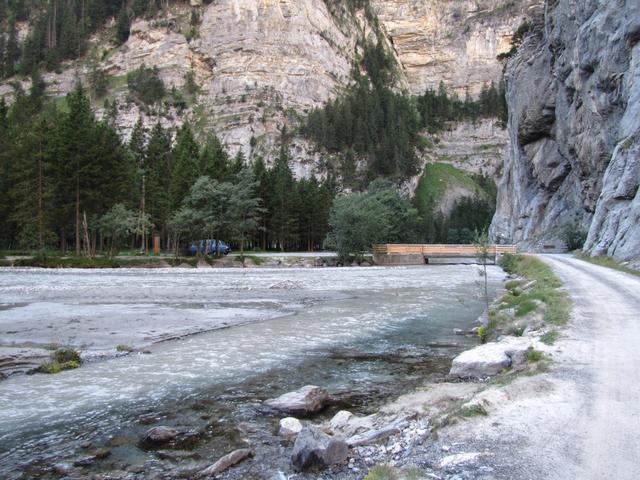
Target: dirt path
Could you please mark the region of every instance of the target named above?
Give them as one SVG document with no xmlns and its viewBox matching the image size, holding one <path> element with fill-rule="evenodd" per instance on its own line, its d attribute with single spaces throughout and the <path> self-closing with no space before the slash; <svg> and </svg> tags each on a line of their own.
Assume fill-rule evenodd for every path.
<svg viewBox="0 0 640 480">
<path fill-rule="evenodd" d="M 563 281 L 574 303 L 572 320 L 553 356 L 554 362 L 550 373 L 520 379 L 511 390 L 516 393 L 497 407 L 488 417 L 453 428 L 447 440 L 462 443 L 481 452 L 487 474 L 476 478 L 586 480 L 606 479 L 627 480 L 640 478 L 640 278 L 561 255 L 545 255 L 540 258 L 548 263 Z"/>
</svg>

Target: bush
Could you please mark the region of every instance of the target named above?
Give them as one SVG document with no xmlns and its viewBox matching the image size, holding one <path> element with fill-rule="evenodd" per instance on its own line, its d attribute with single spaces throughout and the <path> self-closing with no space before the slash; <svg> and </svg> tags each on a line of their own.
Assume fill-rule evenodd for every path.
<svg viewBox="0 0 640 480">
<path fill-rule="evenodd" d="M 587 237 L 587 233 L 580 225 L 576 220 L 575 222 L 567 224 L 563 227 L 561 234 L 561 238 L 567 247 L 570 251 L 581 250 L 583 247 Z"/>
<path fill-rule="evenodd" d="M 165 95 L 166 91 L 164 83 L 159 75 L 159 71 L 157 67 L 148 68 L 143 64 L 137 69 L 127 74 L 127 84 L 129 91 L 133 97 L 147 105 L 153 104 L 161 100 Z"/>
<path fill-rule="evenodd" d="M 69 362 L 74 362 L 81 363 L 81 359 L 79 353 L 75 350 L 69 347 L 60 347 L 54 351 L 53 356 L 54 361 L 63 364 Z"/>
</svg>

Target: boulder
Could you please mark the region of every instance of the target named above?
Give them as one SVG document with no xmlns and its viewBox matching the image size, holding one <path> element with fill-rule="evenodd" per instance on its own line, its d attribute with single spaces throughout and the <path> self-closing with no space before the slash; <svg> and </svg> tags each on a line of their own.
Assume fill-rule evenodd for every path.
<svg viewBox="0 0 640 480">
<path fill-rule="evenodd" d="M 231 467 L 253 456 L 253 452 L 249 449 L 238 449 L 222 457 L 212 465 L 200 471 L 199 476 L 205 478 L 214 476 L 219 474 Z"/>
<path fill-rule="evenodd" d="M 504 345 L 500 343 L 492 342 L 473 348 L 462 353 L 453 359 L 450 375 L 461 378 L 483 378 L 497 374 L 507 367 L 511 366 L 511 358 L 506 354 Z"/>
<path fill-rule="evenodd" d="M 144 435 L 141 440 L 143 444 L 151 446 L 160 445 L 168 443 L 176 439 L 180 435 L 180 431 L 171 427 L 161 426 L 150 428 Z"/>
<path fill-rule="evenodd" d="M 330 399 L 328 391 L 318 386 L 308 385 L 295 391 L 284 394 L 279 397 L 265 401 L 264 405 L 272 409 L 287 413 L 291 415 L 306 415 L 320 411 L 329 403 Z"/>
<path fill-rule="evenodd" d="M 500 373 L 503 369 L 508 367 L 519 368 L 527 363 L 528 352 L 538 343 L 530 337 L 523 337 L 505 336 L 498 342 L 493 342 L 478 346 L 462 353 L 453 359 L 450 375 L 460 378 L 484 378 Z"/>
<path fill-rule="evenodd" d="M 279 425 L 279 435 L 288 440 L 295 438 L 300 432 L 303 428 L 302 423 L 297 419 L 293 417 L 287 417 L 280 420 Z"/>
<path fill-rule="evenodd" d="M 333 432 L 340 431 L 346 429 L 354 416 L 351 412 L 345 410 L 341 410 L 333 416 L 329 422 L 329 426 Z"/>
<path fill-rule="evenodd" d="M 348 455 L 348 446 L 344 440 L 337 438 L 331 437 L 315 427 L 305 427 L 298 435 L 295 442 L 291 459 L 294 468 L 299 471 L 318 470 L 325 469 L 333 465 L 344 463 Z"/>
</svg>

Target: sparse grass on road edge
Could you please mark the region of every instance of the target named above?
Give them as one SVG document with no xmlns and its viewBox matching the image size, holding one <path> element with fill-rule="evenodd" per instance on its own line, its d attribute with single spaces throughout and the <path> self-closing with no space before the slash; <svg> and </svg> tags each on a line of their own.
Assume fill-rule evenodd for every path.
<svg viewBox="0 0 640 480">
<path fill-rule="evenodd" d="M 586 254 L 582 253 L 576 253 L 575 257 L 581 260 L 597 265 L 613 269 L 637 276 L 640 276 L 640 271 L 629 267 L 616 260 L 611 257 L 607 256 L 600 256 L 592 257 Z"/>
<path fill-rule="evenodd" d="M 515 290 L 519 287 L 511 288 L 497 303 L 505 308 L 516 308 L 516 316 L 522 316 L 530 312 L 536 300 L 543 302 L 546 306 L 544 320 L 546 324 L 564 325 L 568 322 L 570 314 L 571 304 L 568 294 L 562 288 L 563 284 L 550 267 L 541 260 L 533 256 L 517 255 L 507 255 L 500 260 L 500 266 L 509 273 L 515 274 L 526 279 L 523 283 L 535 281 L 533 287 L 525 291 Z"/>
</svg>

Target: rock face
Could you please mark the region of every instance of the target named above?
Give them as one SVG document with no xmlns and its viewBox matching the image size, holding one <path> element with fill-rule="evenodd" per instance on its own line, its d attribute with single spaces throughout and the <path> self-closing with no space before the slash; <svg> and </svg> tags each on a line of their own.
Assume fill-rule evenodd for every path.
<svg viewBox="0 0 640 480">
<path fill-rule="evenodd" d="M 344 440 L 333 438 L 314 427 L 305 427 L 298 436 L 294 445 L 292 456 L 292 464 L 298 471 L 319 470 L 324 469 L 336 464 L 344 463 L 348 455 L 348 447 Z"/>
<path fill-rule="evenodd" d="M 502 76 L 502 66 L 497 59 L 498 54 L 510 51 L 512 35 L 522 21 L 529 6 L 539 2 L 531 0 L 504 1 L 500 0 L 373 0 L 372 3 L 385 32 L 391 40 L 405 73 L 410 90 L 418 95 L 428 88 L 437 89 L 441 81 L 463 96 L 468 92 L 472 95 L 477 95 L 483 87 L 493 81 L 497 84 Z"/>
<path fill-rule="evenodd" d="M 583 0 L 556 0 L 547 2 L 546 12 L 533 18 L 535 34 L 528 37 L 507 67 L 507 86 L 510 115 L 509 127 L 511 139 L 510 153 L 504 164 L 504 174 L 499 188 L 498 207 L 491 229 L 491 234 L 536 250 L 556 242 L 564 225 L 576 221 L 589 234 L 584 248 L 593 255 L 607 254 L 623 260 L 640 259 L 640 83 L 640 6 L 638 2 Z"/>
<path fill-rule="evenodd" d="M 129 40 L 121 47 L 111 48 L 108 31 L 93 38 L 91 48 L 102 61 L 97 65 L 113 79 L 109 96 L 120 103 L 117 122 L 125 136 L 130 133 L 139 116 L 145 118 L 147 128 L 158 120 L 165 127 L 179 127 L 187 119 L 200 130 L 214 130 L 233 154 L 241 149 L 248 159 L 263 156 L 268 163 L 279 146 L 281 126 L 287 125 L 293 131 L 299 116 L 339 95 L 352 80 L 353 65 L 362 54 L 361 39 L 377 37 L 369 17 L 362 8 L 354 15 L 344 8 L 344 2 L 327 2 L 316 0 L 220 0 L 215 2 L 167 2 L 169 7 L 156 17 L 134 20 Z M 485 84 L 501 79 L 502 66 L 495 56 L 510 49 L 511 37 L 533 0 L 371 0 L 371 9 L 381 28 L 382 39 L 399 61 L 397 88 L 418 94 L 443 82 L 463 96 L 468 91 L 475 96 Z M 160 113 L 127 101 L 126 74 L 142 65 L 158 68 L 167 87 L 181 89 L 185 84 L 187 71 L 192 73 L 201 90 L 183 112 L 168 106 Z M 322 176 L 326 159 L 305 139 L 296 136 L 291 143 L 292 168 L 297 177 Z M 89 69 L 87 59 L 66 63 L 62 72 L 45 74 L 49 94 L 60 96 L 71 90 L 79 77 L 86 85 Z M 11 97 L 13 88 L 6 82 L 0 85 L 0 95 Z M 192 27 L 189 20 L 192 6 L 197 10 L 200 23 Z M 28 80 L 22 80 L 23 89 L 29 89 Z M 94 105 L 101 115 L 101 100 Z M 334 6 L 330 12 L 326 3 Z"/>
<path fill-rule="evenodd" d="M 434 151 L 437 161 L 451 164 L 455 167 L 466 172 L 496 177 L 498 171 L 502 166 L 509 143 L 508 133 L 500 121 L 493 119 L 481 119 L 475 122 L 466 121 L 452 124 L 439 135 L 439 142 L 435 147 Z"/>
<path fill-rule="evenodd" d="M 294 415 L 306 415 L 317 412 L 324 408 L 330 400 L 329 392 L 321 387 L 309 385 L 301 388 L 298 390 L 284 394 L 277 398 L 264 401 L 264 405 L 272 409 Z"/>
</svg>

